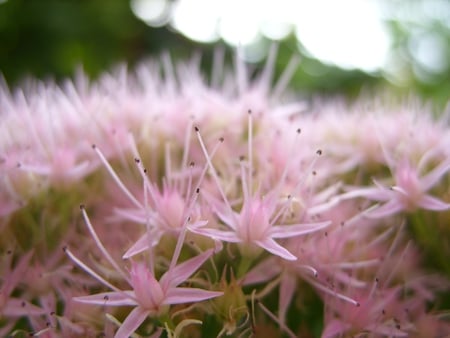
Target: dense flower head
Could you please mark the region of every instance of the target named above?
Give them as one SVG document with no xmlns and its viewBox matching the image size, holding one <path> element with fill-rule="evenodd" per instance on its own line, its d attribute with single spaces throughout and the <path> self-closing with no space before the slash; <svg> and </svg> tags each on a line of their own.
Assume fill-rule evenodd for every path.
<svg viewBox="0 0 450 338">
<path fill-rule="evenodd" d="M 450 129 L 444 119 L 436 119 L 424 108 L 405 104 L 397 107 L 365 98 L 351 106 L 337 100 L 305 104 L 285 88 L 298 60 L 294 57 L 277 80 L 272 74 L 277 50 L 273 47 L 264 69 L 251 75 L 236 53 L 234 72 L 226 68 L 217 52 L 210 81 L 201 74 L 197 57 L 188 62 L 173 63 L 168 54 L 131 72 L 123 66 L 91 83 L 81 74 L 61 85 L 35 82 L 25 89 L 0 89 L 0 336 L 18 336 L 25 332 L 43 337 L 139 336 L 166 337 L 259 336 L 261 332 L 290 337 L 422 337 L 438 337 L 450 334 L 448 293 L 450 281 L 448 216 L 450 207 Z"/>
</svg>

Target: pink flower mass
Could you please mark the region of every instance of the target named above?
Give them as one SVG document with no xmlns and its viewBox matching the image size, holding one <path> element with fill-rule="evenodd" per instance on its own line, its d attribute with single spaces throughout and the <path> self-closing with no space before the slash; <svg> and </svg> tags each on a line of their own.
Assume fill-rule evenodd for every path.
<svg viewBox="0 0 450 338">
<path fill-rule="evenodd" d="M 212 337 L 446 337 L 450 335 L 450 266 L 448 262 L 450 234 L 450 128 L 444 117 L 437 118 L 420 106 L 393 107 L 379 102 L 369 107 L 363 97 L 351 105 L 321 98 L 316 104 L 305 104 L 286 86 L 295 69 L 295 57 L 276 80 L 273 71 L 277 48 L 273 48 L 264 69 L 251 74 L 237 54 L 234 70 L 226 68 L 218 52 L 210 82 L 199 70 L 198 60 L 174 63 L 166 54 L 161 61 L 142 65 L 133 72 L 123 67 L 90 83 L 83 74 L 61 84 L 34 82 L 25 89 L 0 88 L 0 336 L 9 337 Z"/>
</svg>

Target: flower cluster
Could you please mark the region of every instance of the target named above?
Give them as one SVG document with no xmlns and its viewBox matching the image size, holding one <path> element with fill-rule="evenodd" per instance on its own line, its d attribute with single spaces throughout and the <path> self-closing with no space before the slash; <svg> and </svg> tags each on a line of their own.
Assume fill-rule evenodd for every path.
<svg viewBox="0 0 450 338">
<path fill-rule="evenodd" d="M 199 60 L 174 64 L 166 54 L 160 63 L 145 64 L 132 73 L 122 68 L 90 84 L 83 75 L 61 85 L 33 83 L 26 89 L 0 91 L 0 336 L 79 337 L 221 337 L 443 337 L 450 334 L 449 289 L 450 129 L 445 120 L 410 105 L 393 108 L 385 104 L 355 104 L 353 108 L 336 101 L 311 105 L 287 95 L 286 85 L 295 68 L 295 58 L 276 82 L 272 73 L 276 52 L 274 47 L 265 68 L 258 74 L 248 74 L 245 65 L 236 57 L 235 73 L 226 69 L 218 52 L 209 81 L 199 72 Z"/>
</svg>

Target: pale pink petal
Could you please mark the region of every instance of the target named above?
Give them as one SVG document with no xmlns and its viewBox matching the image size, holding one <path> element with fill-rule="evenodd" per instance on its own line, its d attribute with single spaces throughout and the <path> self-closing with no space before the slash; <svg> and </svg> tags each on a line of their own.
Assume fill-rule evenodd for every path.
<svg viewBox="0 0 450 338">
<path fill-rule="evenodd" d="M 254 243 L 268 251 L 284 259 L 294 261 L 292 260 L 297 260 L 297 257 L 292 254 L 286 249 L 273 240 L 273 239 L 269 237 L 262 240 L 255 240 Z"/>
<path fill-rule="evenodd" d="M 223 295 L 223 292 L 215 291 L 209 291 L 201 289 L 195 288 L 183 288 L 174 288 L 169 290 L 164 301 L 164 304 L 181 304 L 193 302 L 197 302 L 208 299 L 218 297 Z"/>
<path fill-rule="evenodd" d="M 235 232 L 225 231 L 215 229 L 205 228 L 197 228 L 199 229 L 191 228 L 189 226 L 189 230 L 194 233 L 208 237 L 214 239 L 222 240 L 222 241 L 234 243 L 238 243 L 242 241 L 236 234 Z"/>
<path fill-rule="evenodd" d="M 297 224 L 287 225 L 273 226 L 270 230 L 270 234 L 272 238 L 288 238 L 303 235 L 317 231 L 322 229 L 330 225 L 332 221 L 326 221 L 327 222 Z"/>
<path fill-rule="evenodd" d="M 382 218 L 390 216 L 395 214 L 403 210 L 404 208 L 402 204 L 398 201 L 394 199 L 390 201 L 371 211 L 366 213 L 365 216 L 369 218 Z"/>
<path fill-rule="evenodd" d="M 446 161 L 421 178 L 421 186 L 424 191 L 428 190 L 435 185 L 446 172 L 449 171 L 450 167 L 450 161 Z"/>
<path fill-rule="evenodd" d="M 281 272 L 281 266 L 273 259 L 265 259 L 260 263 L 249 271 L 245 276 L 241 279 L 242 285 L 248 285 L 260 283 L 265 282 L 273 278 Z M 273 255 L 272 258 L 276 258 Z"/>
<path fill-rule="evenodd" d="M 354 190 L 349 191 L 331 198 L 326 202 L 310 207 L 307 211 L 309 215 L 319 214 L 325 211 L 327 211 L 336 206 L 343 201 L 356 198 L 367 198 L 371 200 L 380 201 L 386 201 L 391 197 L 387 194 L 388 190 L 384 187 L 372 187 L 370 188 L 354 188 Z"/>
<path fill-rule="evenodd" d="M 14 298 L 10 298 L 2 308 L 2 315 L 6 317 L 35 316 L 45 314 L 45 310 L 37 306 L 32 304 L 29 302 Z"/>
<path fill-rule="evenodd" d="M 138 239 L 138 241 L 129 248 L 123 256 L 124 259 L 127 259 L 144 251 L 148 249 L 149 247 L 149 238 L 148 234 L 144 234 L 143 236 Z M 153 234 L 152 237 L 151 245 L 154 246 L 158 244 L 160 237 L 161 237 L 159 233 L 158 234 L 158 235 Z"/>
<path fill-rule="evenodd" d="M 142 323 L 146 319 L 150 312 L 140 307 L 135 307 L 130 313 L 124 321 L 116 333 L 114 337 L 117 338 L 129 338 Z"/>
<path fill-rule="evenodd" d="M 208 221 L 206 220 L 201 220 L 191 223 L 189 223 L 189 228 L 199 228 L 203 227 L 208 224 Z"/>
<path fill-rule="evenodd" d="M 280 322 L 285 323 L 287 310 L 295 292 L 297 284 L 297 280 L 291 275 L 286 273 L 281 280 L 279 288 L 280 288 L 279 301 L 279 310 L 278 317 Z"/>
<path fill-rule="evenodd" d="M 235 215 L 231 210 L 231 208 L 224 208 L 223 204 L 213 196 L 205 191 L 203 191 L 203 196 L 206 197 L 213 209 L 214 213 L 218 214 L 217 215 L 223 222 L 225 224 L 234 230 L 236 229 L 235 220 Z"/>
<path fill-rule="evenodd" d="M 143 262 L 132 262 L 132 265 L 130 273 L 131 279 L 131 284 L 133 287 L 136 298 L 140 305 L 146 308 L 154 308 L 159 306 L 163 300 L 165 296 L 165 291 L 149 269 Z"/>
<path fill-rule="evenodd" d="M 214 250 L 210 249 L 197 256 L 190 259 L 176 266 L 171 270 L 170 270 L 161 277 L 160 282 L 164 289 L 175 287 L 186 280 L 212 255 L 213 251 Z"/>
<path fill-rule="evenodd" d="M 235 219 L 235 215 L 233 214 L 220 212 L 220 211 L 216 209 L 215 212 L 222 222 L 228 226 L 233 230 L 236 230 Z"/>
<path fill-rule="evenodd" d="M 147 222 L 147 218 L 145 213 L 143 211 L 135 209 L 131 209 L 115 208 L 114 211 L 120 218 L 123 218 L 136 223 L 144 224 Z M 150 217 L 152 216 L 151 214 Z"/>
<path fill-rule="evenodd" d="M 429 195 L 424 195 L 421 199 L 418 204 L 418 205 L 424 209 L 430 210 L 441 211 L 445 210 L 450 209 L 450 204 Z"/>
<path fill-rule="evenodd" d="M 95 294 L 94 295 L 74 297 L 73 299 L 78 302 L 97 305 L 106 306 L 135 306 L 139 304 L 135 300 L 135 295 L 133 291 L 125 291 L 121 292 L 107 292 Z"/>
<path fill-rule="evenodd" d="M 368 198 L 372 200 L 381 201 L 387 201 L 390 197 L 390 190 L 377 181 L 378 180 L 372 179 L 376 187 L 360 188 L 355 188 L 355 190 L 350 191 L 339 196 L 344 199 L 349 199 L 359 197 L 364 197 Z"/>
<path fill-rule="evenodd" d="M 20 283 L 29 265 L 30 260 L 33 254 L 33 251 L 29 251 L 29 252 L 22 256 L 18 264 L 16 265 L 11 273 L 4 276 L 2 276 L 3 281 L 3 285 L 1 285 L 2 294 L 5 297 L 9 296 L 14 289 L 18 283 Z"/>
</svg>

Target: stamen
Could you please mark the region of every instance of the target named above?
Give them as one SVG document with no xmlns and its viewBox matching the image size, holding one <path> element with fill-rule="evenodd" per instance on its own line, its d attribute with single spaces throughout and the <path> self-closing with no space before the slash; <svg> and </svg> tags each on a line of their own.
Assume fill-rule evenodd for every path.
<svg viewBox="0 0 450 338">
<path fill-rule="evenodd" d="M 182 159 L 181 164 L 181 168 L 186 168 L 188 165 L 188 158 L 190 150 L 192 131 L 193 122 L 191 119 L 187 127 L 184 142 Z M 180 186 L 180 191 L 183 191 L 185 189 L 184 185 Z M 184 180 L 181 180 L 182 183 L 184 183 Z"/>
<path fill-rule="evenodd" d="M 104 246 L 103 245 L 95 231 L 92 225 L 85 209 L 84 205 L 80 205 L 80 208 L 87 227 L 94 241 L 104 256 L 113 267 L 121 274 L 123 278 L 129 282 L 130 282 L 126 274 L 125 273 L 119 266 L 111 256 Z"/>
<path fill-rule="evenodd" d="M 95 150 L 99 157 L 102 162 L 116 183 L 134 205 L 142 209 L 142 205 L 140 203 L 134 196 L 126 187 L 125 185 L 120 179 L 103 154 L 98 147 L 95 144 L 91 147 Z"/>
<path fill-rule="evenodd" d="M 401 264 L 403 264 L 403 261 L 407 252 L 408 251 L 411 244 L 411 241 L 409 241 L 406 246 L 394 267 L 390 269 L 390 272 L 384 284 L 385 286 L 389 285 L 391 281 Z"/>
<path fill-rule="evenodd" d="M 297 337 L 287 326 L 287 325 L 282 322 L 264 306 L 261 302 L 257 301 L 257 303 L 264 313 L 269 316 L 272 320 L 278 324 L 283 331 L 285 331 L 288 336 L 292 338 L 296 338 Z"/>
<path fill-rule="evenodd" d="M 309 265 L 305 265 L 301 264 L 302 265 L 295 265 L 299 268 L 304 269 L 310 272 L 317 278 L 318 276 L 318 271 L 316 269 Z"/>
<path fill-rule="evenodd" d="M 305 279 L 315 287 L 324 292 L 334 296 L 337 298 L 359 307 L 360 303 L 353 299 L 349 297 L 335 291 L 319 283 L 307 276 L 304 276 Z"/>
<path fill-rule="evenodd" d="M 226 206 L 230 213 L 233 211 L 225 194 L 221 186 L 217 172 L 214 167 L 212 163 L 211 158 L 208 153 L 206 147 L 200 134 L 199 129 L 198 127 L 195 127 L 196 134 L 203 152 L 204 154 L 212 176 L 217 186 L 223 200 Z M 223 142 L 223 138 L 219 141 Z"/>
<path fill-rule="evenodd" d="M 101 283 L 113 290 L 120 293 L 123 293 L 123 291 L 119 289 L 112 284 L 107 281 L 99 275 L 79 259 L 66 247 L 64 247 L 63 250 L 73 262 L 79 266 L 82 269 L 96 279 Z M 133 297 L 129 296 L 127 296 L 131 298 Z"/>
<path fill-rule="evenodd" d="M 368 299 L 373 299 L 375 292 L 379 285 L 379 279 L 376 277 L 374 281 L 368 297 Z"/>
</svg>

